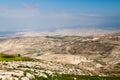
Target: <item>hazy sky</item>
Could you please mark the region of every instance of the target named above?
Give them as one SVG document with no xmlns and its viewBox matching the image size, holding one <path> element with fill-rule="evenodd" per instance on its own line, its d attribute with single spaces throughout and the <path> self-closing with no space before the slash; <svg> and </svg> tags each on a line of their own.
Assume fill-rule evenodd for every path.
<svg viewBox="0 0 120 80">
<path fill-rule="evenodd" d="M 64 29 L 69 28 L 103 28 L 108 29 L 106 28 L 120 29 L 120 0 L 0 0 L 0 31 L 34 31 L 39 30 L 37 31 L 46 30 Z"/>
</svg>

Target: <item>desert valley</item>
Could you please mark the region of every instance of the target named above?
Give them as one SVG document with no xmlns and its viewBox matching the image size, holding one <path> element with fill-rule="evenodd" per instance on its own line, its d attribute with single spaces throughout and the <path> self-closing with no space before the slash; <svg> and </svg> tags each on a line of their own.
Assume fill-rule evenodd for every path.
<svg viewBox="0 0 120 80">
<path fill-rule="evenodd" d="M 58 35 L 50 36 L 31 36 L 25 37 L 27 36 L 22 37 L 2 38 L 0 40 L 0 78 L 3 80 L 53 80 L 61 80 L 61 79 L 58 78 L 62 77 L 64 78 L 62 80 L 93 80 L 93 79 L 98 80 L 119 80 L 120 78 L 120 33 L 118 32 L 116 33 L 107 34 L 88 36 L 63 36 Z M 85 75 L 87 77 L 82 77 L 81 75 Z M 62 76 L 65 76 L 66 75 L 65 79 L 64 77 Z"/>
</svg>

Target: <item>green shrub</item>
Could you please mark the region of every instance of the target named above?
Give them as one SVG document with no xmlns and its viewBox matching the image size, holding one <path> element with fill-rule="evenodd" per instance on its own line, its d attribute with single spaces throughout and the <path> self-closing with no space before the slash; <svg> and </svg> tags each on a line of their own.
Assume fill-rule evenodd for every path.
<svg viewBox="0 0 120 80">
<path fill-rule="evenodd" d="M 15 58 L 15 56 L 13 55 L 2 55 L 1 58 Z"/>
</svg>

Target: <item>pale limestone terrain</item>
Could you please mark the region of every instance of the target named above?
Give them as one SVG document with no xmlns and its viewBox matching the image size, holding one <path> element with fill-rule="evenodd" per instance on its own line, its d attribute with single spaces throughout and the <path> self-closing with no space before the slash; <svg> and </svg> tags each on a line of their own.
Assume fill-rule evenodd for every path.
<svg viewBox="0 0 120 80">
<path fill-rule="evenodd" d="M 6 54 L 12 54 L 16 55 L 20 54 L 21 56 L 25 56 L 38 59 L 40 60 L 44 60 L 41 62 L 30 62 L 32 61 L 26 62 L 14 62 L 16 61 L 10 62 L 0 62 L 1 67 L 0 68 L 0 77 L 4 77 L 1 75 L 6 75 L 11 76 L 13 73 L 16 74 L 20 72 L 22 76 L 18 78 L 29 78 L 25 76 L 27 75 L 23 75 L 26 69 L 34 72 L 32 73 L 34 74 L 29 74 L 29 72 L 28 71 L 28 75 L 31 75 L 34 78 L 35 75 L 37 75 L 36 71 L 42 70 L 47 73 L 46 71 L 50 72 L 50 74 L 58 73 L 60 74 L 64 73 L 65 74 L 70 74 L 87 75 L 114 76 L 120 76 L 119 69 L 120 71 L 120 34 L 118 33 L 114 34 L 111 34 L 95 36 L 88 36 L 84 37 L 78 36 L 50 36 L 30 37 L 19 37 L 8 39 L 1 39 L 0 42 L 0 52 Z M 40 71 L 42 73 L 38 76 L 43 75 L 44 75 L 45 78 L 47 76 Z M 11 71 L 7 71 L 10 67 Z M 38 68 L 39 69 L 34 69 L 34 68 Z M 2 72 L 6 72 L 7 73 L 2 73 Z M 22 67 L 18 67 L 21 66 L 22 64 Z"/>
</svg>

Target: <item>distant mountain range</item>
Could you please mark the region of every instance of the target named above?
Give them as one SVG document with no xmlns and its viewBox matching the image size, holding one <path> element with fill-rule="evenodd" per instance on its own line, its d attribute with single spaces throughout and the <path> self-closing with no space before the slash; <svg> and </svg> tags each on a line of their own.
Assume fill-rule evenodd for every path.
<svg viewBox="0 0 120 80">
<path fill-rule="evenodd" d="M 25 37 L 29 36 L 27 37 L 41 36 L 52 36 L 56 35 L 67 36 L 85 36 L 98 35 L 102 35 L 107 34 L 120 32 L 119 28 L 118 30 L 108 29 L 110 30 L 104 29 L 105 30 L 101 29 L 89 29 L 91 28 L 87 29 L 83 29 L 85 28 L 79 29 L 80 28 L 76 29 L 61 29 L 60 31 L 60 29 L 52 31 L 30 31 L 24 32 L 26 31 L 22 32 L 24 31 L 20 32 L 0 32 L 0 38 L 6 38 L 21 37 Z"/>
</svg>

